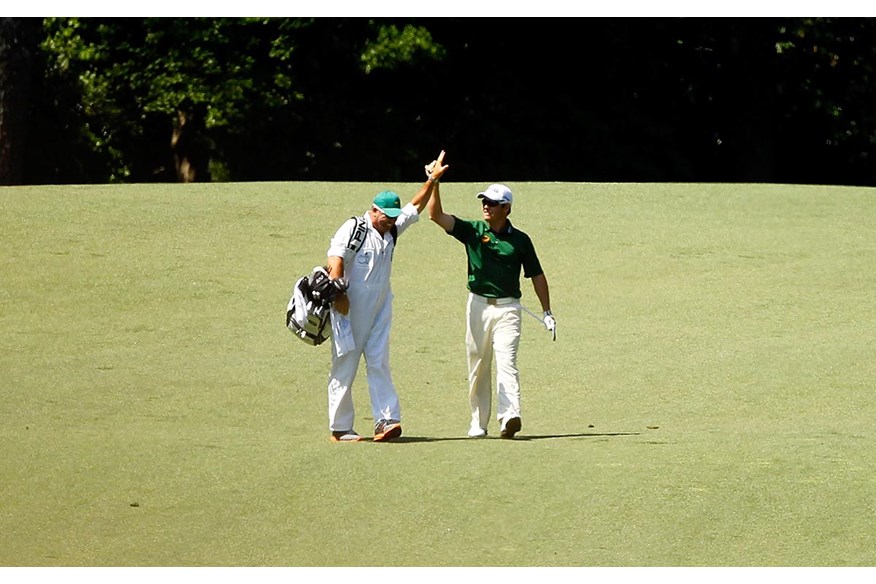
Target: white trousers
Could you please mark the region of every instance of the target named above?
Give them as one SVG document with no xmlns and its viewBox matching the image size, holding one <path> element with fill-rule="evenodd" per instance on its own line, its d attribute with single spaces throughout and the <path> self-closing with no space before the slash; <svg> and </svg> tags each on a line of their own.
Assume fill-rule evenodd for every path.
<svg viewBox="0 0 876 584">
<path fill-rule="evenodd" d="M 508 418 L 520 416 L 520 386 L 517 359 L 521 327 L 521 307 L 519 301 L 513 301 L 507 304 L 488 304 L 483 298 L 470 293 L 467 305 L 467 322 L 466 343 L 469 372 L 469 393 L 471 413 L 471 427 L 486 430 L 490 418 L 492 398 L 492 362 L 495 356 L 496 368 L 496 386 L 498 400 L 497 417 L 500 422 Z"/>
<path fill-rule="evenodd" d="M 369 286 L 365 284 L 349 289 L 350 309 L 348 315 L 355 347 L 338 358 L 333 336 L 332 365 L 328 385 L 328 402 L 329 430 L 334 431 L 353 430 L 355 414 L 351 389 L 357 373 L 361 358 L 365 359 L 372 415 L 375 423 L 381 419 L 401 420 L 399 399 L 390 375 L 389 343 L 392 314 L 392 293 L 388 286 Z"/>
</svg>

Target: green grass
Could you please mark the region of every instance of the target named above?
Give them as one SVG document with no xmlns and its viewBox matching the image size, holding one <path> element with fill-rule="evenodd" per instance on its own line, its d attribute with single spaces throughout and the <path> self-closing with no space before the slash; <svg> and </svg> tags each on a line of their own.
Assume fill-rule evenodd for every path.
<svg viewBox="0 0 876 584">
<path fill-rule="evenodd" d="M 409 199 L 418 184 L 249 183 L 0 188 L 0 566 L 871 566 L 876 564 L 876 459 L 873 455 L 876 369 L 876 191 L 862 188 L 762 185 L 517 183 L 512 221 L 533 237 L 549 280 L 559 331 L 555 344 L 534 319 L 524 316 L 521 357 L 524 428 L 518 441 L 464 439 L 468 418 L 464 348 L 464 248 L 426 219 L 402 236 L 395 256 L 392 366 L 402 401 L 405 435 L 394 443 L 331 444 L 328 440 L 326 390 L 330 346 L 308 347 L 283 327 L 285 307 L 293 280 L 324 260 L 329 237 L 345 218 L 366 210 L 374 193 L 390 186 Z M 463 217 L 477 217 L 476 184 L 443 184 L 444 209 Z M 354 389 L 359 432 L 371 430 L 363 364 Z M 524 282 L 524 305 L 539 309 L 531 284 Z"/>
</svg>

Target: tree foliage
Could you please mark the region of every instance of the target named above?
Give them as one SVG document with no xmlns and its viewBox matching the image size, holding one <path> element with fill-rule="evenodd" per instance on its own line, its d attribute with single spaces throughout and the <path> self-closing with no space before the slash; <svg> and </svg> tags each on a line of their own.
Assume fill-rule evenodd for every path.
<svg viewBox="0 0 876 584">
<path fill-rule="evenodd" d="M 11 184 L 19 184 L 23 178 L 27 140 L 27 131 L 31 121 L 26 114 L 31 97 L 31 89 L 39 35 L 39 23 L 37 19 L 18 19 L 3 17 L 0 20 L 0 185 Z"/>
<path fill-rule="evenodd" d="M 191 104 L 203 113 L 202 143 L 209 152 L 212 180 L 408 180 L 423 161 L 442 147 L 451 153 L 456 180 L 695 181 L 819 182 L 876 185 L 873 68 L 876 63 L 876 26 L 872 19 L 756 18 L 549 19 L 403 18 L 47 18 L 42 23 L 30 108 L 31 132 L 24 170 L 26 182 L 136 182 L 176 180 L 171 139 L 180 104 Z"/>
</svg>

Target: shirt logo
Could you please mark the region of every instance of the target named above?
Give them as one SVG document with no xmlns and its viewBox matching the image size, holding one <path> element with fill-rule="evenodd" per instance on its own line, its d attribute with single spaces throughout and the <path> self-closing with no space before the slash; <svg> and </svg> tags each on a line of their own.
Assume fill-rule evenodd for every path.
<svg viewBox="0 0 876 584">
<path fill-rule="evenodd" d="M 365 265 L 369 264 L 370 260 L 370 252 L 364 252 L 357 254 L 356 259 L 358 264 Z"/>
</svg>

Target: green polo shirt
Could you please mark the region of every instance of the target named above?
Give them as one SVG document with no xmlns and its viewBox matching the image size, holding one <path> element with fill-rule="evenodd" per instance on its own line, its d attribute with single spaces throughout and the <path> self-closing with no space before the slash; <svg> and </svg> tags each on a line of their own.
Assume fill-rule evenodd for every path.
<svg viewBox="0 0 876 584">
<path fill-rule="evenodd" d="M 525 278 L 530 278 L 544 273 L 531 240 L 528 235 L 512 226 L 509 219 L 504 230 L 498 233 L 491 230 L 488 223 L 482 220 L 470 221 L 462 220 L 454 216 L 454 228 L 448 233 L 465 245 L 468 263 L 468 281 L 467 288 L 473 293 L 487 297 L 521 297 L 520 282 L 521 267 Z"/>
</svg>

